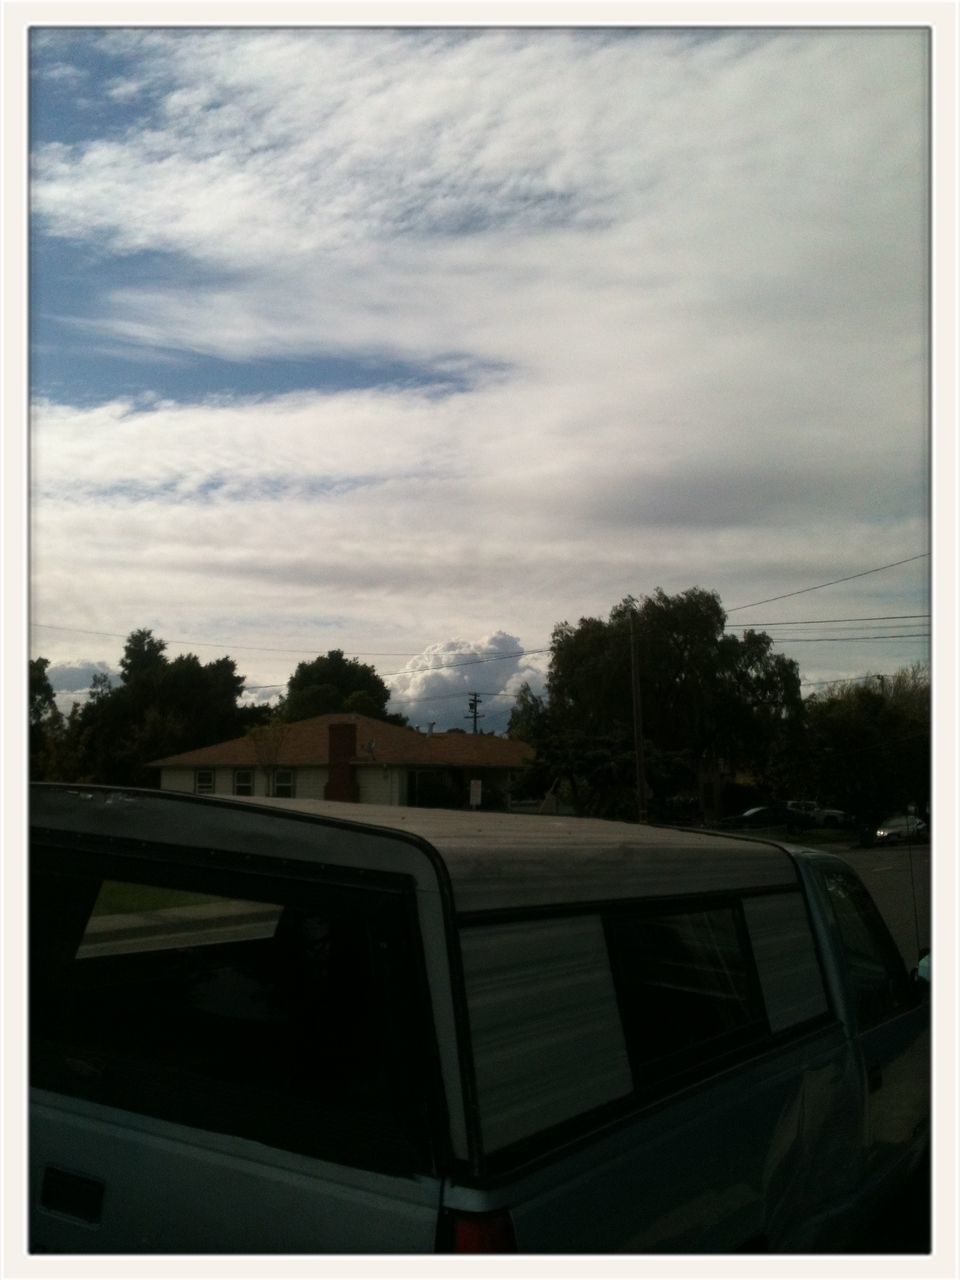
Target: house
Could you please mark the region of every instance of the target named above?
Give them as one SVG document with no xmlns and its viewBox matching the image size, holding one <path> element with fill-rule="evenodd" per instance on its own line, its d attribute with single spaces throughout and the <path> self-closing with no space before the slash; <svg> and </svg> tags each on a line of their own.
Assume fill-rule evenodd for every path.
<svg viewBox="0 0 960 1280">
<path fill-rule="evenodd" d="M 295 797 L 396 805 L 455 808 L 478 804 L 485 808 L 508 808 L 512 778 L 534 758 L 533 747 L 514 740 L 460 731 L 425 733 L 358 714 L 335 713 L 259 729 L 245 736 L 150 762 L 150 767 L 159 769 L 161 789 L 220 795 Z"/>
</svg>

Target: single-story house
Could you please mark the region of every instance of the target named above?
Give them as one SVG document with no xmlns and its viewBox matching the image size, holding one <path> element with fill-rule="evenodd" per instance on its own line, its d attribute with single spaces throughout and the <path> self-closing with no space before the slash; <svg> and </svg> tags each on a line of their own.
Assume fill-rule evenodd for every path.
<svg viewBox="0 0 960 1280">
<path fill-rule="evenodd" d="M 457 731 L 425 733 L 358 714 L 334 713 L 252 731 L 246 736 L 153 761 L 149 767 L 160 769 L 160 788 L 204 794 L 314 798 L 365 803 L 457 808 L 475 805 L 485 808 L 508 808 L 512 778 L 534 759 L 534 749 L 526 743 L 490 735 Z"/>
</svg>

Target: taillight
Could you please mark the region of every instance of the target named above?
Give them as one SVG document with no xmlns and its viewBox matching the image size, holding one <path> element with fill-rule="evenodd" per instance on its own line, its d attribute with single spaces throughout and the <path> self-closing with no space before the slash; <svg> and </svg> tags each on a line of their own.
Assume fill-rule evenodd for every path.
<svg viewBox="0 0 960 1280">
<path fill-rule="evenodd" d="M 482 1213 L 472 1213 L 453 1210 L 450 1214 L 448 1226 L 449 1250 L 454 1253 L 517 1253 L 517 1247 L 513 1224 L 508 1211 L 504 1210 Z"/>
</svg>

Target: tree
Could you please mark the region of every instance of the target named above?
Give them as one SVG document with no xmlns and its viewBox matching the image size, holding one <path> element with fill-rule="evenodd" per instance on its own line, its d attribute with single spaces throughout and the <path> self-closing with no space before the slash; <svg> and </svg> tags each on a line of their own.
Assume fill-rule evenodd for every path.
<svg viewBox="0 0 960 1280">
<path fill-rule="evenodd" d="M 799 673 L 795 663 L 771 652 L 773 642 L 764 633 L 748 632 L 742 639 L 725 633 L 726 616 L 716 593 L 695 587 L 671 597 L 660 589 L 640 602 L 629 596 L 612 610 L 608 619 L 582 618 L 576 627 L 564 622 L 554 628 L 545 700 L 522 689 L 509 732 L 527 735 L 537 750 L 537 768 L 530 780 L 553 773 L 578 811 L 611 817 L 636 818 L 638 804 L 632 673 L 635 665 L 648 797 L 654 812 L 665 813 L 673 796 L 695 793 L 702 808 L 717 807 L 716 784 L 721 768 L 762 768 L 789 720 L 801 712 Z"/>
<path fill-rule="evenodd" d="M 150 629 L 140 629 L 131 633 L 125 644 L 124 653 L 120 663 L 123 681 L 129 685 L 148 679 L 156 675 L 166 663 L 163 653 L 166 648 L 166 642 L 154 637 Z"/>
<path fill-rule="evenodd" d="M 47 777 L 47 758 L 57 737 L 63 730 L 63 718 L 56 705 L 53 689 L 47 675 L 49 660 L 42 657 L 30 660 L 28 676 L 30 777 L 35 780 Z"/>
<path fill-rule="evenodd" d="M 47 674 L 47 670 L 50 664 L 48 659 L 41 657 L 29 661 L 29 721 L 31 726 L 38 726 L 55 706 L 54 693 Z"/>
<path fill-rule="evenodd" d="M 264 772 L 266 783 L 264 794 L 273 794 L 272 783 L 274 773 L 280 762 L 284 745 L 288 735 L 288 724 L 274 714 L 268 722 L 251 728 L 246 735 L 253 743 L 258 766 Z"/>
<path fill-rule="evenodd" d="M 120 664 L 121 684 L 112 688 L 107 677 L 94 678 L 90 698 L 71 720 L 59 768 L 70 767 L 76 775 L 70 780 L 147 786 L 157 780 L 146 766 L 151 760 L 240 735 L 247 722 L 237 703 L 245 683 L 228 656 L 203 664 L 195 654 L 183 654 L 170 661 L 165 655 L 166 643 L 144 628 L 129 635 Z"/>
<path fill-rule="evenodd" d="M 290 722 L 335 712 L 357 713 L 400 724 L 407 723 L 404 717 L 386 713 L 391 691 L 372 666 L 344 656 L 343 651 L 335 649 L 308 662 L 300 662 L 289 679 L 286 693 L 279 703 L 277 714 L 282 721 Z"/>
<path fill-rule="evenodd" d="M 930 793 L 930 686 L 928 669 L 922 664 L 900 670 L 891 677 L 869 676 L 861 683 L 832 685 L 808 698 L 804 706 L 804 731 L 800 747 L 790 755 L 798 791 L 859 816 L 865 822 L 876 821 L 914 804 L 922 811 L 928 806 Z"/>
</svg>

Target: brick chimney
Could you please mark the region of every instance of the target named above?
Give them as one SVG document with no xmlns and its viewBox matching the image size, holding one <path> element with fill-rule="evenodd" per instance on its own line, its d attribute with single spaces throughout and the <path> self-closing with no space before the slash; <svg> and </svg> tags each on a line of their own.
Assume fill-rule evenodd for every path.
<svg viewBox="0 0 960 1280">
<path fill-rule="evenodd" d="M 329 724 L 328 733 L 329 776 L 324 791 L 324 798 L 330 800 L 357 802 L 359 798 L 359 790 L 353 761 L 357 754 L 357 726 L 352 722 Z"/>
</svg>

